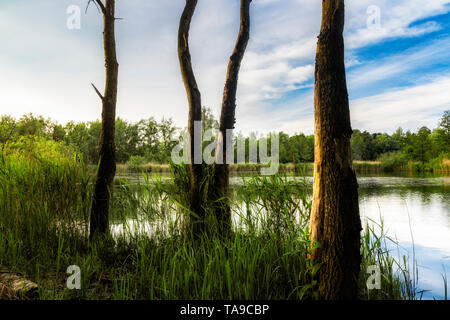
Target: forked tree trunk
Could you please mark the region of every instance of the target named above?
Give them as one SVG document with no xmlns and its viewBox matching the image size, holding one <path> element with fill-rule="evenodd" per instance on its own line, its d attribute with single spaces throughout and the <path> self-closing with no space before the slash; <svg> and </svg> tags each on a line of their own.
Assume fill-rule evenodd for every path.
<svg viewBox="0 0 450 320">
<path fill-rule="evenodd" d="M 106 235 L 109 231 L 109 218 L 110 200 L 114 177 L 116 171 L 115 148 L 115 120 L 118 80 L 118 65 L 116 53 L 115 32 L 115 0 L 105 0 L 105 4 L 100 0 L 95 0 L 103 13 L 104 27 L 103 35 L 104 43 L 105 62 L 106 74 L 105 91 L 103 95 L 94 87 L 102 102 L 102 127 L 100 139 L 99 152 L 100 160 L 93 198 L 90 223 L 90 236 L 91 240 L 95 235 Z"/>
<path fill-rule="evenodd" d="M 315 84 L 315 162 L 313 207 L 311 219 L 311 240 L 320 244 L 320 247 L 311 253 L 316 263 L 322 264 L 318 274 L 318 289 L 320 298 L 329 300 L 344 299 L 356 299 L 358 290 L 357 284 L 361 261 L 360 248 L 360 237 L 361 225 L 358 202 L 358 184 L 352 165 L 350 139 L 352 134 L 344 60 L 344 42 L 343 38 L 344 18 L 344 0 L 323 0 L 322 25 L 318 41 L 316 57 Z"/>
<path fill-rule="evenodd" d="M 189 113 L 188 126 L 190 163 L 189 164 L 189 177 L 190 187 L 189 194 L 190 200 L 189 209 L 197 215 L 198 219 L 191 215 L 190 218 L 190 224 L 193 228 L 194 235 L 202 232 L 202 227 L 204 223 L 205 213 L 203 206 L 201 184 L 204 174 L 202 163 L 195 163 L 195 153 L 202 152 L 201 130 L 195 132 L 194 127 L 194 122 L 201 122 L 202 118 L 201 105 L 201 96 L 192 67 L 191 58 L 189 47 L 189 34 L 190 26 L 198 0 L 186 0 L 186 4 L 180 20 L 178 39 L 178 52 L 182 78 L 186 89 L 189 106 Z"/>
<path fill-rule="evenodd" d="M 226 136 L 227 130 L 234 129 L 235 122 L 236 98 L 239 72 L 241 65 L 250 36 L 250 4 L 252 0 L 241 0 L 240 13 L 240 30 L 236 44 L 229 61 L 227 74 L 223 97 L 220 121 L 218 142 L 216 152 L 216 159 L 214 185 L 215 209 L 217 219 L 221 233 L 228 233 L 231 229 L 231 214 L 229 192 L 229 164 L 226 159 L 234 156 L 234 151 L 232 141 L 227 141 Z M 230 157 L 227 157 L 227 153 L 230 153 Z"/>
</svg>

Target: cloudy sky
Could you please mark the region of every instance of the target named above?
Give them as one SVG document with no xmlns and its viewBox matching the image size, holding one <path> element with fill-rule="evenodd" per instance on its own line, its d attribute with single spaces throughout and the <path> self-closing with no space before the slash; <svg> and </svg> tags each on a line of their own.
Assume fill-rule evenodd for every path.
<svg viewBox="0 0 450 320">
<path fill-rule="evenodd" d="M 450 109 L 450 0 L 347 0 L 345 33 L 347 74 L 353 127 L 374 132 L 392 132 L 399 127 L 415 130 L 424 125 L 434 128 L 444 110 Z M 86 0 L 0 0 L 0 113 L 19 117 L 26 113 L 45 116 L 64 124 L 68 121 L 90 121 L 100 118 L 101 103 L 89 83 L 104 87 L 104 72 L 101 17 L 93 5 L 85 15 Z M 321 19 L 321 0 L 253 0 L 251 38 L 241 71 L 237 105 L 237 129 L 244 132 L 282 130 L 291 134 L 298 132 L 313 133 L 313 96 L 315 47 Z M 134 121 L 153 116 L 157 119 L 172 117 L 178 126 L 183 127 L 187 124 L 187 101 L 180 74 L 176 48 L 178 24 L 185 0 L 117 0 L 117 16 L 124 19 L 117 22 L 117 39 L 120 68 L 118 114 L 123 119 Z M 191 50 L 194 68 L 204 104 L 218 116 L 228 60 L 233 49 L 239 26 L 239 0 L 200 0 L 191 29 Z M 71 16 L 67 9 L 77 5 L 81 10 L 81 29 L 69 29 L 66 24 Z"/>
</svg>

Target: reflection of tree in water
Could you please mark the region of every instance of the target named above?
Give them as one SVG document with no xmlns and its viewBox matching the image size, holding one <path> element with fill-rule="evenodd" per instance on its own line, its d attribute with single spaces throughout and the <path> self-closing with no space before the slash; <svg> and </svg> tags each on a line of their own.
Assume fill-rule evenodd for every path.
<svg viewBox="0 0 450 320">
<path fill-rule="evenodd" d="M 427 178 L 417 178 L 415 179 L 407 178 L 375 177 L 377 178 L 361 177 L 359 180 L 360 186 L 359 193 L 360 203 L 367 202 L 375 199 L 381 203 L 390 199 L 395 198 L 404 203 L 411 209 L 419 203 L 423 206 L 428 206 L 439 203 L 446 216 L 450 218 L 450 185 L 446 184 L 443 179 Z M 123 186 L 116 180 L 114 192 L 115 204 L 112 215 L 112 220 L 127 213 L 120 212 L 120 208 L 124 207 L 128 208 L 139 207 L 137 203 L 140 199 L 146 203 L 150 203 L 157 199 L 142 198 L 142 189 L 144 183 L 140 174 L 127 176 L 127 187 Z M 312 197 L 312 183 L 308 177 L 304 183 L 294 183 L 287 187 L 293 200 L 297 201 L 304 197 L 309 201 Z M 242 187 L 241 181 L 236 181 L 232 178 L 232 194 L 237 197 L 236 201 L 242 201 L 242 192 L 235 192 Z M 170 182 L 170 177 L 166 177 L 162 179 Z M 262 192 L 255 193 L 250 192 L 254 197 Z M 157 217 L 159 215 L 147 214 L 147 216 Z M 133 195 L 130 198 L 130 190 Z M 149 208 L 147 212 L 153 212 Z"/>
<path fill-rule="evenodd" d="M 420 199 L 421 203 L 428 204 L 436 199 L 444 204 L 448 204 L 449 200 L 449 194 L 450 188 L 445 186 L 407 186 L 385 187 L 381 185 L 372 185 L 368 187 L 366 186 L 360 188 L 360 200 L 366 200 L 369 198 L 377 197 L 394 196 L 398 197 L 402 200 L 415 199 Z"/>
</svg>

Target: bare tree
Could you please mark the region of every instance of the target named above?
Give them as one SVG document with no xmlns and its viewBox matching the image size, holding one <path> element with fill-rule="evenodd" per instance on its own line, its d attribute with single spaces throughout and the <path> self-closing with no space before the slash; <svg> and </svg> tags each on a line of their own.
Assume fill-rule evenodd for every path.
<svg viewBox="0 0 450 320">
<path fill-rule="evenodd" d="M 115 29 L 115 0 L 105 0 L 104 4 L 101 0 L 90 0 L 89 3 L 93 1 L 100 9 L 103 15 L 104 25 L 103 35 L 106 73 L 105 90 L 103 96 L 93 84 L 92 85 L 102 102 L 102 125 L 99 149 L 99 165 L 93 198 L 90 223 L 90 236 L 91 240 L 95 235 L 106 235 L 109 231 L 109 218 L 110 200 L 114 178 L 116 170 L 115 147 L 115 119 L 117 98 L 118 78 L 118 65 L 116 52 Z"/>
<path fill-rule="evenodd" d="M 182 78 L 186 89 L 189 106 L 188 133 L 189 137 L 189 152 L 190 156 L 189 171 L 189 178 L 190 188 L 189 192 L 190 204 L 190 210 L 197 216 L 199 221 L 192 221 L 192 225 L 200 228 L 203 224 L 205 216 L 205 210 L 203 206 L 201 184 L 204 178 L 203 163 L 196 163 L 195 154 L 201 154 L 202 147 L 201 130 L 194 130 L 195 126 L 195 122 L 200 123 L 202 118 L 201 94 L 200 94 L 192 67 L 189 45 L 189 32 L 192 19 L 198 0 L 186 0 L 186 4 L 180 20 L 178 39 L 178 49 L 179 61 L 181 69 Z M 198 234 L 201 230 L 194 230 L 194 234 Z M 193 215 L 190 220 L 194 219 Z"/>
<path fill-rule="evenodd" d="M 358 186 L 356 176 L 352 166 L 350 139 L 352 134 L 344 59 L 344 42 L 343 38 L 344 20 L 344 0 L 323 0 L 322 25 L 317 46 L 315 76 L 315 163 L 314 192 L 313 209 L 311 219 L 311 239 L 321 246 L 312 252 L 312 256 L 316 262 L 322 264 L 318 274 L 318 289 L 321 299 L 356 299 L 358 290 L 357 283 L 361 265 L 360 244 L 361 225 L 358 202 Z"/>
<path fill-rule="evenodd" d="M 233 151 L 233 146 L 226 143 L 226 129 L 234 129 L 235 119 L 236 99 L 238 76 L 242 60 L 248 43 L 250 31 L 250 4 L 252 0 L 241 0 L 241 7 L 240 30 L 237 42 L 229 62 L 226 82 L 224 90 L 219 132 L 219 140 L 216 155 L 217 164 L 215 168 L 213 192 L 209 194 L 210 200 L 221 203 L 216 207 L 216 216 L 223 231 L 231 227 L 231 217 L 228 192 L 229 186 L 229 166 L 226 160 L 226 155 L 229 150 Z M 178 39 L 178 53 L 183 81 L 186 89 L 189 105 L 189 116 L 188 127 L 190 162 L 189 166 L 190 178 L 190 210 L 198 216 L 198 220 L 193 224 L 196 226 L 195 233 L 201 232 L 204 228 L 205 210 L 204 206 L 206 201 L 203 188 L 206 179 L 205 164 L 193 155 L 202 155 L 201 130 L 194 130 L 194 123 L 202 121 L 201 97 L 192 68 L 191 58 L 189 48 L 189 29 L 198 0 L 186 0 L 186 4 L 180 20 Z"/>
<path fill-rule="evenodd" d="M 236 121 L 235 117 L 237 88 L 238 84 L 238 77 L 242 60 L 244 56 L 250 36 L 250 5 L 253 0 L 241 0 L 240 11 L 240 29 L 237 41 L 233 52 L 230 58 L 228 66 L 226 81 L 223 94 L 223 98 L 219 128 L 219 134 L 216 152 L 216 159 L 214 183 L 214 191 L 213 195 L 216 197 L 215 201 L 221 200 L 215 207 L 217 220 L 222 231 L 229 231 L 231 226 L 231 214 L 229 192 L 229 165 L 226 159 L 234 156 L 234 151 L 232 141 L 228 141 L 226 132 L 233 129 Z"/>
</svg>

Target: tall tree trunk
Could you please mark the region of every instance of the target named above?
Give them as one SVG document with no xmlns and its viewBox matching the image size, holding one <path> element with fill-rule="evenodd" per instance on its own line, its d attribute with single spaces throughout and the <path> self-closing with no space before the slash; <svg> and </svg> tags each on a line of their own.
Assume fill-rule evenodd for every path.
<svg viewBox="0 0 450 320">
<path fill-rule="evenodd" d="M 324 0 L 321 32 L 318 39 L 316 58 L 315 83 L 315 158 L 314 197 L 310 228 L 311 232 L 311 240 L 321 245 L 311 253 L 315 261 L 322 264 L 318 274 L 318 289 L 320 297 L 327 300 L 346 299 L 356 299 L 358 290 L 357 285 L 361 262 L 360 247 L 360 237 L 361 225 L 358 202 L 358 186 L 356 176 L 352 166 L 350 139 L 352 134 L 344 59 L 344 42 L 343 38 L 344 20 L 344 0 Z"/>
<path fill-rule="evenodd" d="M 180 20 L 178 39 L 178 53 L 182 77 L 187 94 L 189 106 L 188 132 L 189 138 L 189 152 L 190 156 L 189 171 L 190 191 L 189 189 L 190 203 L 190 210 L 198 216 L 198 220 L 193 216 L 190 217 L 190 225 L 194 227 L 193 230 L 194 234 L 201 232 L 205 216 L 205 210 L 203 206 L 201 184 L 204 176 L 203 163 L 196 163 L 195 158 L 195 153 L 202 155 L 202 145 L 201 130 L 194 131 L 194 122 L 201 122 L 202 118 L 201 97 L 192 67 L 191 58 L 189 47 L 189 34 L 190 26 L 198 0 L 186 0 L 186 4 Z"/>
<path fill-rule="evenodd" d="M 104 27 L 103 33 L 106 75 L 105 91 L 103 96 L 93 84 L 93 86 L 102 101 L 102 127 L 100 139 L 99 152 L 100 159 L 91 212 L 90 229 L 90 238 L 92 239 L 96 234 L 105 235 L 109 232 L 109 220 L 110 198 L 116 169 L 115 150 L 115 118 L 117 97 L 118 77 L 118 65 L 116 53 L 115 30 L 115 0 L 105 0 L 105 4 L 100 0 L 95 0 L 103 13 Z"/>
<path fill-rule="evenodd" d="M 234 156 L 234 151 L 232 141 L 227 141 L 226 131 L 234 129 L 235 122 L 236 98 L 238 81 L 238 77 L 241 65 L 250 36 L 250 5 L 252 0 L 241 0 L 240 13 L 240 29 L 237 41 L 233 52 L 230 58 L 228 66 L 226 81 L 224 89 L 223 98 L 220 121 L 218 142 L 216 152 L 216 159 L 214 185 L 214 195 L 216 203 L 216 217 L 219 224 L 220 231 L 225 233 L 231 231 L 231 214 L 229 194 L 229 164 L 226 159 Z M 226 156 L 229 152 L 230 156 Z"/>
</svg>

